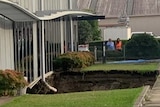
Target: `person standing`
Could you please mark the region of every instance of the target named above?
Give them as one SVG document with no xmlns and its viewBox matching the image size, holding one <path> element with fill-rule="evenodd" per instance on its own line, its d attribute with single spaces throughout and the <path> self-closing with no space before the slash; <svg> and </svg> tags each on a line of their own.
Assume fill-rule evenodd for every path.
<svg viewBox="0 0 160 107">
<path fill-rule="evenodd" d="M 106 45 L 107 45 L 107 50 L 115 50 L 115 46 L 113 41 L 109 38 L 109 39 Z"/>
<path fill-rule="evenodd" d="M 121 51 L 122 49 L 122 43 L 120 39 L 121 38 L 117 38 L 115 45 L 116 46 L 116 50 Z"/>
</svg>

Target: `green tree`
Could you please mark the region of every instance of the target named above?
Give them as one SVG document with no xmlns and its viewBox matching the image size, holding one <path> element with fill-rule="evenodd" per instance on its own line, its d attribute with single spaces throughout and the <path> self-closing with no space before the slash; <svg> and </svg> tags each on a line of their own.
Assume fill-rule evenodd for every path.
<svg viewBox="0 0 160 107">
<path fill-rule="evenodd" d="M 78 24 L 78 30 L 79 42 L 80 44 L 87 43 L 91 41 L 100 40 L 101 38 L 101 32 L 99 28 L 98 27 L 98 21 L 96 20 L 83 21 L 85 20 L 81 21 L 79 21 Z"/>
<path fill-rule="evenodd" d="M 148 59 L 151 58 L 155 58 L 159 56 L 159 42 L 152 36 L 148 34 L 136 34 L 138 35 L 134 35 L 126 44 L 126 55 L 127 57 L 142 58 Z"/>
<path fill-rule="evenodd" d="M 87 22 L 91 25 L 92 29 L 92 39 L 93 41 L 97 40 L 101 40 L 101 32 L 98 26 L 98 20 L 90 20 Z"/>
<path fill-rule="evenodd" d="M 98 24 L 98 20 L 88 20 L 86 21 L 79 21 L 78 24 L 78 29 L 79 43 L 81 44 L 91 42 L 89 41 L 101 40 L 101 30 L 99 28 Z M 83 9 L 83 11 L 89 12 L 95 14 L 96 14 L 96 12 L 92 10 L 88 9 Z"/>
<path fill-rule="evenodd" d="M 92 40 L 92 30 L 91 32 L 92 28 L 91 25 L 86 21 L 82 20 L 84 21 L 79 21 L 78 24 L 78 36 L 79 44 L 83 44 L 88 42 Z"/>
</svg>

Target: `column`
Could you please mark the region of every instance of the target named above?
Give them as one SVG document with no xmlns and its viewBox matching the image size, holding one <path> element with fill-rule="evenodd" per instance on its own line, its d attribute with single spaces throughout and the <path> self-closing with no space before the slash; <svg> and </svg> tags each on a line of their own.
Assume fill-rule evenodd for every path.
<svg viewBox="0 0 160 107">
<path fill-rule="evenodd" d="M 33 70 L 34 74 L 33 75 L 33 80 L 35 80 L 38 76 L 38 55 L 37 50 L 38 52 L 37 47 L 37 23 L 35 22 L 33 22 L 33 64 L 34 62 L 33 66 Z"/>
</svg>

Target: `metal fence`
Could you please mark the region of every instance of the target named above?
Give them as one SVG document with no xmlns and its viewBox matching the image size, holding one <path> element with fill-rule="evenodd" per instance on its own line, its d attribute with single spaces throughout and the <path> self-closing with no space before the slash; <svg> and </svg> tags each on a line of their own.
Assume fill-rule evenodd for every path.
<svg viewBox="0 0 160 107">
<path fill-rule="evenodd" d="M 138 56 L 130 56 L 127 52 L 127 50 L 124 44 L 122 47 L 122 50 L 120 51 L 116 50 L 112 50 L 112 51 L 106 49 L 108 48 L 104 47 L 103 47 L 102 43 L 99 45 L 95 45 L 95 46 L 93 45 L 89 46 L 90 53 L 91 51 L 95 57 L 95 60 L 98 62 L 102 62 L 113 61 L 128 60 L 135 60 L 142 59 L 146 60 L 155 59 L 160 59 L 160 55 L 152 56 L 154 55 L 150 56 L 140 56 L 142 55 Z"/>
</svg>

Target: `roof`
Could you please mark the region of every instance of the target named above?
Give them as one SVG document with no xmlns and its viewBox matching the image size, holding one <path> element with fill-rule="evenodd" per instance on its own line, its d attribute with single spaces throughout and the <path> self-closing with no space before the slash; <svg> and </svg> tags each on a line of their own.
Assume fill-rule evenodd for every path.
<svg viewBox="0 0 160 107">
<path fill-rule="evenodd" d="M 135 16 L 142 15 L 160 15 L 160 0 L 78 0 L 77 3 L 78 6 L 80 10 L 85 9 L 91 9 L 97 13 L 97 14 L 104 15 L 107 17 L 111 17 L 118 16 L 118 17 L 123 14 L 128 14 L 126 15 L 132 16 L 137 15 Z"/>
<path fill-rule="evenodd" d="M 34 14 L 22 7 L 15 3 L 5 0 L 0 0 L 0 13 L 1 15 L 6 17 L 11 20 L 17 22 L 31 21 L 44 20 L 50 20 L 54 19 L 68 15 L 70 15 L 74 17 L 85 16 L 98 16 L 96 15 L 88 12 L 78 11 L 71 11 L 67 10 L 63 11 L 46 11 L 40 12 L 40 11 L 35 14 Z M 100 17 L 95 17 L 98 18 Z M 102 18 L 101 16 L 100 18 Z"/>
<path fill-rule="evenodd" d="M 17 4 L 6 0 L 0 0 L 0 13 L 3 17 L 4 16 L 13 21 L 19 21 L 17 22 L 24 21 L 30 21 L 39 20 L 39 19 L 38 17 L 27 10 L 21 7 Z"/>
<path fill-rule="evenodd" d="M 93 19 L 102 19 L 106 18 L 103 16 L 99 16 L 88 12 L 73 10 L 64 10 L 62 11 L 39 11 L 35 13 L 38 17 L 39 15 L 40 20 L 48 20 L 55 19 L 60 17 L 69 15 L 73 17 L 76 17 L 76 19 L 83 20 L 84 19 L 88 20 Z"/>
</svg>

